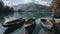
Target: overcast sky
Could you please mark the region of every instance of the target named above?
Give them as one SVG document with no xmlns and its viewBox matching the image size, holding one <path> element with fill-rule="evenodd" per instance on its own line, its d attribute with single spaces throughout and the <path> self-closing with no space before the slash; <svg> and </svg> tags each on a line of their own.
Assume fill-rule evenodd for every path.
<svg viewBox="0 0 60 34">
<path fill-rule="evenodd" d="M 11 6 L 20 4 L 24 4 L 34 2 L 38 4 L 47 5 L 49 5 L 50 4 L 52 0 L 4 0 L 2 1 L 6 4 L 5 5 Z"/>
</svg>

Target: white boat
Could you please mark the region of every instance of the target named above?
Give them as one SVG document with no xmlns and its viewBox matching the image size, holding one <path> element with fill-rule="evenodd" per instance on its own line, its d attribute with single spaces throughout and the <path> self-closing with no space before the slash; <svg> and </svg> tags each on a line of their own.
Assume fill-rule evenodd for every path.
<svg viewBox="0 0 60 34">
<path fill-rule="evenodd" d="M 51 29 L 53 26 L 52 22 L 49 20 L 45 18 L 42 18 L 41 21 L 41 25 L 46 29 L 51 30 Z"/>
</svg>

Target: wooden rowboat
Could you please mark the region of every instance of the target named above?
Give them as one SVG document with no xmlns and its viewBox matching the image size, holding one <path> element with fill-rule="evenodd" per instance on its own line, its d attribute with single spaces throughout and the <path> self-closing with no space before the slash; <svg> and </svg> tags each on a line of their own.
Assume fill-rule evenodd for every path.
<svg viewBox="0 0 60 34">
<path fill-rule="evenodd" d="M 35 23 L 35 19 L 29 19 L 27 22 L 25 22 L 25 28 L 26 30 L 25 31 L 29 31 L 27 32 L 28 34 L 32 34 L 32 32 L 34 31 L 36 23 Z M 26 33 L 26 32 L 25 32 Z"/>
<path fill-rule="evenodd" d="M 53 25 L 52 22 L 47 19 L 41 19 L 42 24 L 41 22 L 41 24 L 43 28 L 48 34 L 52 34 L 52 29 Z"/>
<path fill-rule="evenodd" d="M 17 29 L 19 28 L 24 24 L 25 20 L 26 19 L 21 19 L 21 18 L 10 22 L 8 22 L 2 25 L 5 27 L 9 27 L 5 30 L 4 34 L 9 34 L 13 32 Z"/>
<path fill-rule="evenodd" d="M 3 26 L 6 27 L 10 27 L 19 25 L 24 24 L 25 20 L 26 19 L 19 18 L 21 19 L 17 19 L 9 22 L 3 23 L 2 27 Z"/>
</svg>

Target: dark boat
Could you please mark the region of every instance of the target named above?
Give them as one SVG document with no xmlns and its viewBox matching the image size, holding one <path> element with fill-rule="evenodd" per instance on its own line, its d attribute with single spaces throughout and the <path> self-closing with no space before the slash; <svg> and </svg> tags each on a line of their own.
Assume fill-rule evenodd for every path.
<svg viewBox="0 0 60 34">
<path fill-rule="evenodd" d="M 54 17 L 51 21 L 53 25 L 53 33 L 56 34 L 60 34 L 60 18 L 56 18 Z"/>
<path fill-rule="evenodd" d="M 55 20 L 57 27 L 60 28 L 60 19 L 56 18 L 55 19 Z M 60 30 L 60 29 L 59 29 L 59 30 Z"/>
<path fill-rule="evenodd" d="M 5 27 L 9 27 L 5 30 L 4 34 L 9 34 L 13 32 L 24 24 L 25 21 L 26 20 L 21 18 L 10 22 L 8 22 L 5 24 L 2 25 Z M 12 23 L 13 23 L 13 24 L 12 25 Z"/>
<path fill-rule="evenodd" d="M 31 34 L 32 34 L 33 30 L 34 31 L 36 23 L 35 24 L 35 19 L 31 18 L 33 19 L 29 19 L 26 23 L 25 21 L 25 34 L 28 34 L 26 33 Z"/>
<path fill-rule="evenodd" d="M 19 18 L 21 19 L 17 19 L 9 22 L 3 23 L 3 25 L 1 26 L 7 27 L 18 26 L 16 25 L 24 24 L 25 20 L 26 19 Z"/>
</svg>

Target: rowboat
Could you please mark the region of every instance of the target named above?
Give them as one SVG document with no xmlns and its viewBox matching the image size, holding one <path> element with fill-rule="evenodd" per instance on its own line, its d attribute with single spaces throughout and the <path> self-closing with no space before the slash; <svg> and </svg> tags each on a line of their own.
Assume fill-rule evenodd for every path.
<svg viewBox="0 0 60 34">
<path fill-rule="evenodd" d="M 9 27 L 5 30 L 4 34 L 9 34 L 13 32 L 17 29 L 19 28 L 24 24 L 25 20 L 26 19 L 19 18 L 21 19 L 14 20 L 10 22 L 8 22 L 2 25 L 5 27 Z"/>
<path fill-rule="evenodd" d="M 24 24 L 25 20 L 26 19 L 19 18 L 21 19 L 18 19 L 8 22 L 2 24 L 2 26 L 7 27 L 17 26 L 20 25 Z"/>
<path fill-rule="evenodd" d="M 54 20 L 50 20 L 53 22 L 53 27 L 56 27 L 60 32 L 60 18 L 54 18 Z"/>
<path fill-rule="evenodd" d="M 41 25 L 48 34 L 52 34 L 52 29 L 53 25 L 51 21 L 45 18 L 43 19 L 41 19 L 41 24 L 40 22 Z"/>
<path fill-rule="evenodd" d="M 35 24 L 35 19 L 32 18 L 32 19 L 27 20 L 25 23 L 25 31 L 27 31 L 28 34 L 32 34 L 33 30 L 34 31 L 36 23 Z M 26 33 L 27 32 L 25 32 L 25 33 Z"/>
</svg>

